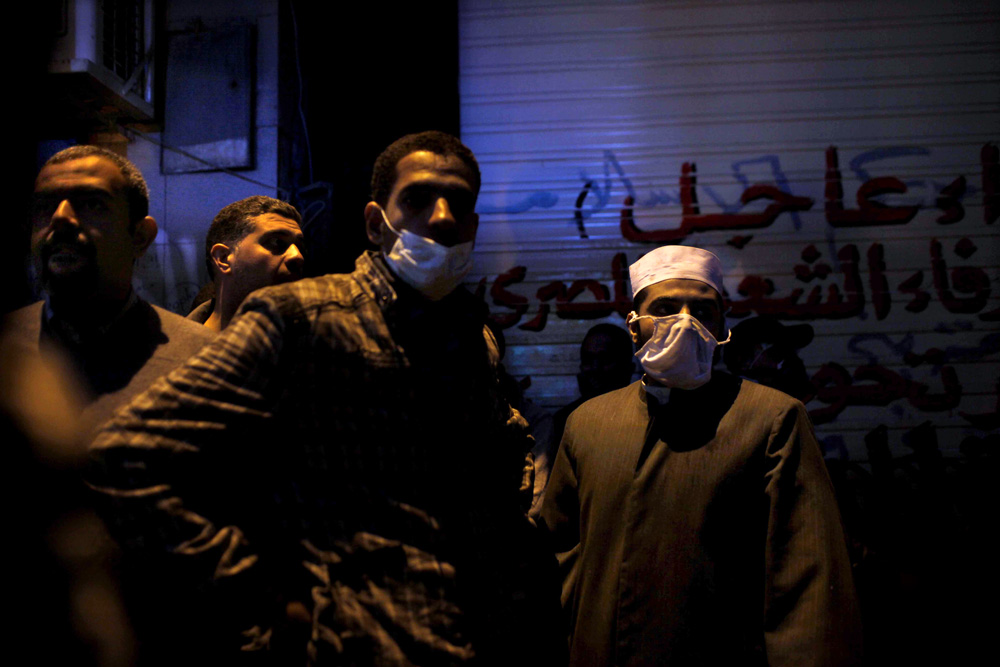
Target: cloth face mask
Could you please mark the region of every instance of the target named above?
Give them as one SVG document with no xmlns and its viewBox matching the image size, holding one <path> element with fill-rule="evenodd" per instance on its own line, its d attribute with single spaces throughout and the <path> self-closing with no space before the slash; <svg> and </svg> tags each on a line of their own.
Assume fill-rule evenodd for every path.
<svg viewBox="0 0 1000 667">
<path fill-rule="evenodd" d="M 695 318 L 686 312 L 662 317 L 638 316 L 633 312 L 627 317 L 627 324 L 643 318 L 652 320 L 653 332 L 650 338 L 635 354 L 647 375 L 664 386 L 683 389 L 693 389 L 703 385 L 710 380 L 715 347 L 729 342 L 731 335 L 721 343 Z"/>
<path fill-rule="evenodd" d="M 460 243 L 449 247 L 404 229 L 398 231 L 390 224 L 384 209 L 379 209 L 388 228 L 398 236 L 385 259 L 396 275 L 431 300 L 440 300 L 452 292 L 462 281 L 471 269 L 473 242 Z"/>
</svg>

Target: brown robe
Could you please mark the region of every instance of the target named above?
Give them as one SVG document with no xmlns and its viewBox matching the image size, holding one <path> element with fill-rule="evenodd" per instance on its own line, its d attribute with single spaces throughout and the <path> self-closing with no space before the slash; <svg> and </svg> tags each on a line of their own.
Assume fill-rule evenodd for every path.
<svg viewBox="0 0 1000 667">
<path fill-rule="evenodd" d="M 668 404 L 660 407 L 638 382 L 585 403 L 569 417 L 542 508 L 542 519 L 551 531 L 564 577 L 563 604 L 567 616 L 572 665 L 853 664 L 861 660 L 860 620 L 847 551 L 833 490 L 804 406 L 786 394 L 718 372 L 708 384 L 694 391 L 673 390 Z"/>
</svg>

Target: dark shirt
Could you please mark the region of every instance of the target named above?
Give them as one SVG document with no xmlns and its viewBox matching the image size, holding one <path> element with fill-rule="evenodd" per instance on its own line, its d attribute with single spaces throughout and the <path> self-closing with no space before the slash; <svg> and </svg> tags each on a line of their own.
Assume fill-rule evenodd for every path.
<svg viewBox="0 0 1000 667">
<path fill-rule="evenodd" d="M 6 323 L 12 341 L 31 352 L 58 356 L 74 370 L 84 395 L 83 427 L 97 426 L 108 420 L 115 411 L 147 388 L 158 378 L 179 366 L 200 349 L 214 334 L 182 317 L 152 305 L 137 297 L 133 292 L 118 314 L 109 321 L 97 326 L 82 328 L 62 319 L 41 301 L 9 314 Z"/>
</svg>

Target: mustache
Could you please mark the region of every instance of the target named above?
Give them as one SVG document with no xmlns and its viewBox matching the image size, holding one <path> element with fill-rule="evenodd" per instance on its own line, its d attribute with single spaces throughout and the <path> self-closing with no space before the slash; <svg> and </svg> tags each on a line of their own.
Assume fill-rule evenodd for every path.
<svg viewBox="0 0 1000 667">
<path fill-rule="evenodd" d="M 43 260 L 47 260 L 55 253 L 62 250 L 70 250 L 85 256 L 91 257 L 95 255 L 96 251 L 92 244 L 80 240 L 77 234 L 71 232 L 67 233 L 55 233 L 40 246 L 40 255 Z"/>
</svg>

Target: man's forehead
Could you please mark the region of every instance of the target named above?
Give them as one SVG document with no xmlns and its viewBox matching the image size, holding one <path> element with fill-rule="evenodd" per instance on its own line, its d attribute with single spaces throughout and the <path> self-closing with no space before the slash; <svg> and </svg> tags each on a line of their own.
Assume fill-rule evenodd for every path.
<svg viewBox="0 0 1000 667">
<path fill-rule="evenodd" d="M 420 150 L 408 154 L 399 160 L 396 166 L 396 181 L 393 188 L 394 193 L 415 181 L 433 180 L 450 181 L 452 185 L 460 185 L 471 189 L 472 175 L 467 165 L 457 155 L 443 155 L 424 150 Z"/>
<path fill-rule="evenodd" d="M 707 299 L 714 300 L 719 296 L 715 289 L 706 283 L 692 279 L 676 278 L 662 281 L 650 285 L 645 289 L 649 290 L 646 302 L 661 298 L 674 299 Z"/>
<path fill-rule="evenodd" d="M 35 183 L 35 192 L 80 187 L 106 190 L 116 193 L 123 190 L 126 182 L 124 177 L 117 165 L 104 157 L 93 155 L 45 166 L 39 173 Z"/>
<path fill-rule="evenodd" d="M 252 220 L 256 232 L 263 233 L 274 231 L 288 232 L 297 235 L 301 235 L 301 229 L 298 223 L 294 220 L 276 213 L 270 212 L 253 217 Z"/>
</svg>

